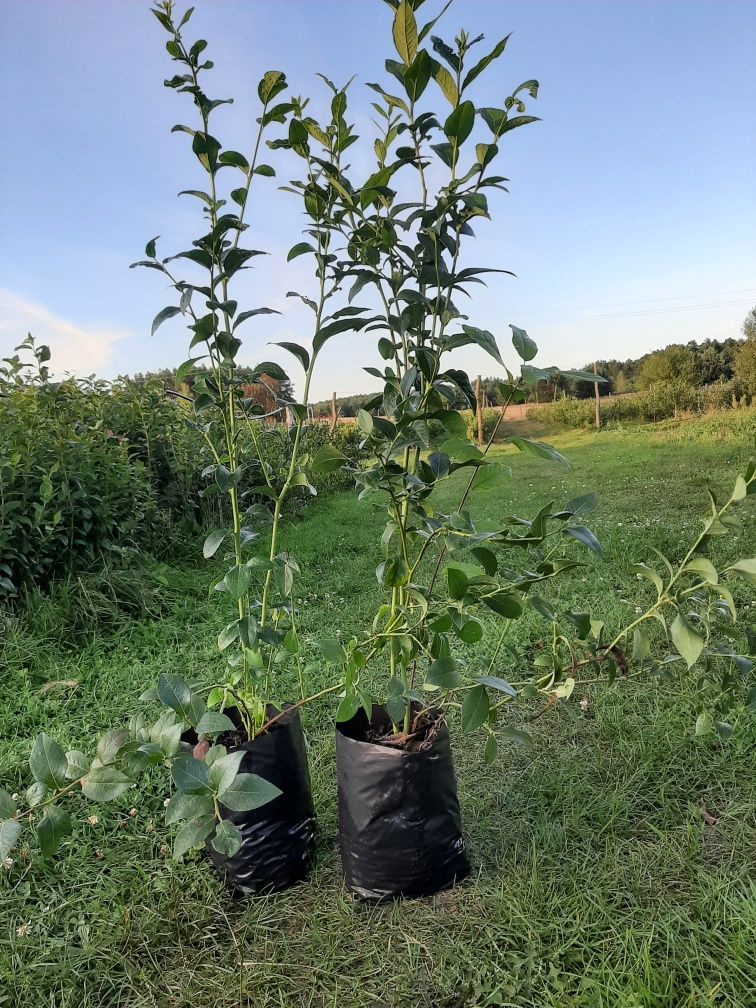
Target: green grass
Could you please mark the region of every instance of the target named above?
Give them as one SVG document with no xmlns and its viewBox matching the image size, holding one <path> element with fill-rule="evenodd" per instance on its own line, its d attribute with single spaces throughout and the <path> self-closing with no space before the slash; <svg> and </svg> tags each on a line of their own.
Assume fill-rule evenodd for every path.
<svg viewBox="0 0 756 1008">
<path fill-rule="evenodd" d="M 162 825 L 163 780 L 157 772 L 146 790 L 132 791 L 117 807 L 101 806 L 97 825 L 86 825 L 84 805 L 74 834 L 54 862 L 20 858 L 0 879 L 0 1005 L 16 1008 L 190 1008 L 354 1008 L 514 1006 L 545 1008 L 745 1008 L 756 999 L 756 892 L 749 874 L 756 862 L 756 789 L 752 732 L 745 728 L 729 743 L 692 734 L 697 708 L 689 682 L 676 693 L 642 682 L 591 689 L 588 716 L 576 719 L 559 710 L 530 724 L 535 744 L 527 751 L 502 742 L 496 765 L 483 767 L 477 742 L 464 750 L 452 721 L 464 823 L 474 866 L 472 880 L 436 898 L 370 909 L 354 903 L 341 886 L 337 853 L 332 704 L 314 704 L 304 711 L 319 826 L 317 864 L 308 882 L 284 895 L 232 903 L 200 859 L 175 865 L 160 852 L 171 839 Z M 629 567 L 655 547 L 675 557 L 700 527 L 707 481 L 725 491 L 749 454 L 746 441 L 686 437 L 677 429 L 561 435 L 552 442 L 574 462 L 569 471 L 507 452 L 513 475 L 479 494 L 478 505 L 492 525 L 504 514 L 534 511 L 546 497 L 559 501 L 596 489 L 600 504 L 590 523 L 603 544 L 603 557 L 561 587 L 563 599 L 619 627 L 646 596 Z M 0 743 L 0 780 L 16 787 L 34 734 L 45 729 L 67 746 L 86 748 L 92 736 L 127 715 L 139 693 L 163 670 L 208 679 L 216 666 L 215 635 L 225 619 L 221 602 L 206 609 L 207 568 L 163 568 L 150 576 L 166 589 L 163 618 L 126 620 L 118 630 L 94 631 L 81 646 L 68 645 L 46 611 L 40 623 L 6 620 Z M 377 596 L 373 572 L 382 517 L 346 494 L 322 502 L 287 530 L 288 543 L 303 565 L 300 591 L 310 601 L 302 632 L 314 636 L 355 633 L 366 625 Z M 518 623 L 518 641 L 537 640 L 545 625 L 533 614 Z M 747 534 L 729 548 L 753 556 L 753 507 Z M 484 646 L 465 657 L 483 664 L 495 631 L 491 623 Z M 509 714 L 514 724 L 524 724 L 533 712 L 525 705 Z M 329 670 L 310 672 L 312 690 L 328 682 Z M 79 682 L 39 693 L 49 680 Z M 718 822 L 706 826 L 702 807 Z"/>
</svg>

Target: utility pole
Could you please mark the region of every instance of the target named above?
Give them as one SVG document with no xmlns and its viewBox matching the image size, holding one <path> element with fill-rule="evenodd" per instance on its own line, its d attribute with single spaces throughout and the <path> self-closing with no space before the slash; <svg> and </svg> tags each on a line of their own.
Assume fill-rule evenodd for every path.
<svg viewBox="0 0 756 1008">
<path fill-rule="evenodd" d="M 481 400 L 481 376 L 478 374 L 475 385 L 476 410 L 477 418 L 477 437 L 479 446 L 483 446 L 483 420 Z"/>
<path fill-rule="evenodd" d="M 595 408 L 595 426 L 598 431 L 601 425 L 600 410 L 600 403 L 599 386 L 598 382 L 594 382 Z M 593 370 L 594 375 L 597 375 L 597 365 L 594 361 Z"/>
</svg>

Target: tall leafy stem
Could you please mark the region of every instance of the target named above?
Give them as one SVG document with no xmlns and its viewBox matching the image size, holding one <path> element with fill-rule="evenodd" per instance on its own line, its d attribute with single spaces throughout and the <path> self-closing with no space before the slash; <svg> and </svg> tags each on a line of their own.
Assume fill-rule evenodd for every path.
<svg viewBox="0 0 756 1008">
<path fill-rule="evenodd" d="M 210 704 L 235 707 L 249 738 L 265 728 L 273 667 L 283 657 L 294 655 L 295 632 L 291 628 L 291 582 L 299 567 L 286 551 L 279 552 L 280 528 L 286 499 L 293 486 L 311 486 L 302 464 L 302 432 L 307 416 L 309 389 L 317 354 L 298 354 L 305 370 L 303 402 L 286 405 L 295 418 L 287 440 L 286 477 L 280 489 L 274 488 L 262 443 L 266 433 L 259 423 L 271 415 L 244 393 L 245 381 L 237 375 L 237 359 L 242 343 L 237 334 L 238 327 L 254 317 L 274 313 L 270 307 L 240 311 L 230 292 L 234 278 L 262 252 L 239 245 L 251 201 L 252 179 L 276 175 L 271 165 L 258 163 L 264 134 L 273 123 L 284 123 L 295 105 L 290 101 L 275 101 L 287 87 L 284 73 L 269 70 L 257 85 L 261 108 L 249 158 L 235 150 L 225 149 L 210 131 L 212 112 L 229 100 L 210 100 L 201 86 L 201 75 L 214 65 L 204 59 L 205 41 L 185 42 L 182 33 L 192 11 L 176 18 L 171 0 L 161 0 L 152 12 L 168 34 L 167 53 L 184 70 L 165 82 L 168 87 L 190 95 L 199 117 L 199 129 L 179 124 L 173 131 L 187 133 L 207 180 L 206 190 L 186 190 L 183 194 L 200 200 L 208 229 L 188 250 L 159 261 L 153 239 L 146 247 L 147 260 L 139 264 L 163 271 L 180 297 L 178 306 L 164 308 L 153 322 L 153 332 L 168 318 L 183 312 L 193 334 L 190 347 L 203 346 L 204 354 L 188 359 L 179 369 L 178 378 L 192 378 L 191 413 L 213 460 L 204 473 L 214 481 L 208 491 L 227 495 L 231 527 L 210 533 L 203 550 L 209 560 L 226 541 L 232 564 L 211 586 L 232 598 L 236 616 L 219 635 L 219 647 L 229 655 L 226 681 L 210 693 Z M 204 269 L 207 279 L 205 285 L 177 278 L 168 265 L 173 260 L 186 260 Z M 270 535 L 266 561 L 246 557 L 246 547 L 258 539 L 265 525 Z M 267 361 L 253 370 L 252 381 L 287 379 L 280 366 Z M 234 211 L 221 193 L 221 171 L 241 171 L 243 183 L 229 192 Z M 258 602 L 249 597 L 255 576 L 262 575 L 262 596 Z M 290 626 L 289 638 L 279 624 L 288 618 Z M 284 406 L 280 403 L 272 414 L 284 417 Z M 194 306 L 203 297 L 207 311 Z M 274 578 L 282 591 L 273 596 Z"/>
<path fill-rule="evenodd" d="M 485 274 L 510 272 L 488 267 L 462 267 L 463 244 L 474 235 L 472 224 L 490 216 L 487 189 L 505 190 L 505 177 L 487 174 L 513 130 L 537 120 L 526 112 L 525 99 L 537 97 L 538 83 L 531 79 L 517 86 L 501 108 L 477 107 L 469 96 L 471 86 L 506 49 L 508 35 L 470 67 L 470 52 L 481 40 L 461 31 L 452 46 L 432 34 L 437 17 L 420 29 L 414 18 L 419 3 L 393 0 L 392 41 L 401 60 L 387 59 L 385 68 L 400 86 L 369 84 L 378 97 L 379 135 L 374 144 L 377 166 L 362 183 L 354 183 L 351 170 L 329 162 L 326 180 L 336 194 L 329 225 L 343 237 L 345 255 L 334 267 L 350 282 L 349 303 L 365 288 L 372 289 L 380 308 L 366 330 L 379 333 L 378 348 L 386 368 L 366 368 L 384 387 L 356 417 L 374 464 L 352 471 L 364 496 L 384 496 L 389 517 L 382 541 L 384 557 L 375 574 L 389 595 L 378 608 L 370 633 L 343 646 L 325 642 L 325 655 L 344 666 L 344 691 L 337 718 L 350 718 L 361 705 L 368 714 L 373 700 L 362 672 L 368 661 L 388 653 L 388 682 L 379 689 L 401 739 L 411 735 L 427 708 L 426 693 L 443 706 L 461 704 L 463 728 L 486 727 L 491 738 L 497 710 L 518 691 L 491 671 L 512 624 L 528 602 L 544 614 L 551 611 L 532 590 L 583 565 L 571 553 L 569 543 L 599 552 L 597 539 L 581 522 L 592 504 L 585 498 L 558 508 L 548 501 L 532 519 L 504 516 L 497 529 L 479 529 L 468 509 L 471 495 L 490 485 L 501 468 L 488 454 L 510 403 L 523 400 L 524 390 L 560 373 L 578 380 L 593 380 L 593 375 L 531 365 L 538 347 L 523 329 L 511 325 L 513 347 L 523 362 L 517 378 L 506 369 L 493 334 L 469 324 L 454 302 Z M 461 394 L 473 408 L 475 400 L 468 375 L 444 362 L 449 352 L 473 344 L 485 349 L 508 373 L 500 388 L 504 405 L 485 449 L 470 444 L 455 402 Z M 529 687 L 556 699 L 567 698 L 575 682 L 561 660 L 565 651 L 574 665 L 586 638 L 582 614 L 567 613 L 568 631 L 551 630 L 553 645 L 547 677 L 539 660 Z M 503 618 L 503 628 L 486 676 L 469 675 L 451 650 L 454 638 L 471 645 L 484 637 L 478 610 Z M 464 467 L 472 470 L 455 511 L 443 514 L 428 502 L 435 489 Z M 510 434 L 501 443 L 560 465 L 567 463 L 552 447 Z M 421 110 L 420 101 L 433 79 L 451 108 L 447 115 Z M 524 569 L 509 558 L 514 548 L 528 551 Z M 423 693 L 414 691 L 417 666 L 423 666 Z M 606 660 L 600 641 L 593 646 L 593 660 Z M 467 161 L 468 141 L 476 141 L 474 157 Z M 488 690 L 500 691 L 504 699 L 492 703 Z M 438 60 L 421 45 L 428 36 Z M 491 134 L 484 142 L 477 139 L 484 128 Z M 425 566 L 435 550 L 431 571 Z M 406 181 L 414 170 L 416 184 Z"/>
</svg>

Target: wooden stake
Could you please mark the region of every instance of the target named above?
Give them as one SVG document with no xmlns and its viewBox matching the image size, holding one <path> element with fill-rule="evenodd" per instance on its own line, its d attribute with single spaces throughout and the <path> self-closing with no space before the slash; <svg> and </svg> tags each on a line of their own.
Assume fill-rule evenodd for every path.
<svg viewBox="0 0 756 1008">
<path fill-rule="evenodd" d="M 597 430 L 600 429 L 601 424 L 600 409 L 600 401 L 599 386 L 598 382 L 594 382 L 595 404 L 595 426 Z M 595 361 L 592 368 L 595 375 L 597 374 L 597 366 Z"/>
<path fill-rule="evenodd" d="M 335 434 L 337 419 L 336 396 L 336 392 L 332 392 L 331 417 L 331 421 L 330 432 L 332 439 Z"/>
<path fill-rule="evenodd" d="M 476 408 L 477 420 L 477 437 L 479 446 L 483 446 L 483 418 L 481 400 L 481 376 L 478 374 L 475 385 Z"/>
</svg>

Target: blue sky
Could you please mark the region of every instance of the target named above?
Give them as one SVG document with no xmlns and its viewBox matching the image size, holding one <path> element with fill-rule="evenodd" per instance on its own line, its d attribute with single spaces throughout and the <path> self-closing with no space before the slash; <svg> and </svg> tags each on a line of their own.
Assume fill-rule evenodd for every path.
<svg viewBox="0 0 756 1008">
<path fill-rule="evenodd" d="M 597 357 L 629 357 L 673 341 L 738 335 L 742 319 L 756 300 L 756 61 L 756 3 L 746 0 L 535 0 L 518 4 L 489 0 L 456 0 L 437 29 L 449 39 L 461 25 L 487 36 L 479 51 L 514 30 L 505 55 L 479 80 L 478 104 L 497 105 L 523 79 L 539 78 L 538 124 L 510 133 L 503 166 L 512 191 L 495 202 L 493 223 L 484 225 L 470 262 L 512 269 L 518 277 L 496 277 L 471 303 L 470 318 L 509 347 L 508 322 L 525 327 L 540 345 L 539 361 L 577 367 Z M 127 269 L 153 235 L 163 234 L 160 250 L 167 255 L 198 234 L 197 203 L 174 194 L 201 181 L 183 137 L 168 130 L 191 116 L 187 99 L 161 86 L 175 70 L 164 49 L 164 34 L 141 0 L 1 0 L 3 27 L 4 156 L 0 162 L 0 353 L 5 354 L 30 330 L 51 344 L 57 369 L 108 376 L 176 365 L 187 356 L 185 332 L 172 320 L 151 340 L 150 320 L 170 300 L 157 273 Z M 392 54 L 389 8 L 378 0 L 196 0 L 191 32 L 207 39 L 217 69 L 206 79 L 211 95 L 237 99 L 217 115 L 214 130 L 225 146 L 246 151 L 256 107 L 256 82 L 266 69 L 283 69 L 296 92 L 321 96 L 318 70 L 340 83 L 358 73 L 350 92 L 352 116 L 372 146 L 367 81 L 383 79 L 383 60 Z M 243 307 L 266 304 L 286 312 L 248 325 L 243 360 L 284 359 L 265 346 L 268 341 L 307 338 L 309 314 L 283 295 L 309 285 L 305 258 L 286 266 L 286 250 L 298 240 L 302 223 L 292 197 L 270 184 L 252 221 L 250 245 L 271 252 L 264 264 L 244 276 Z M 360 369 L 375 359 L 368 336 L 352 335 L 327 345 L 314 389 L 316 397 L 367 390 L 372 382 Z M 494 373 L 496 365 L 480 351 L 463 351 L 458 362 L 472 372 Z M 441 5 L 428 0 L 420 14 L 434 13 Z M 286 163 L 277 181 L 288 179 Z"/>
</svg>

